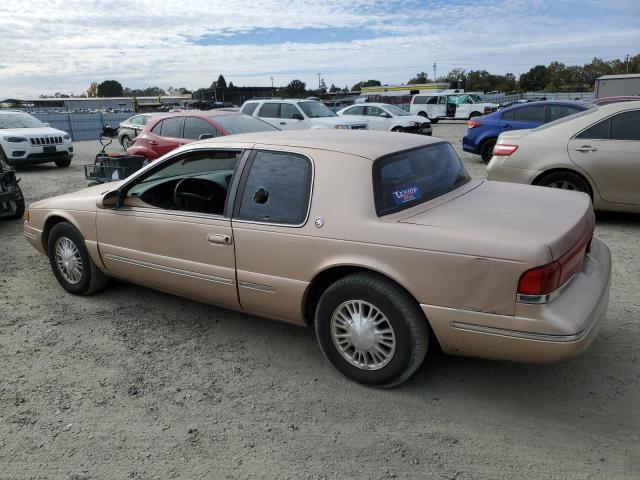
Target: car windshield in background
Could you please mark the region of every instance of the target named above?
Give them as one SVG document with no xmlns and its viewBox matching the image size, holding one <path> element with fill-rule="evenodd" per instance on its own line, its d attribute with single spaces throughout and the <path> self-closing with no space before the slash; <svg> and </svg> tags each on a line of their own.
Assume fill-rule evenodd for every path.
<svg viewBox="0 0 640 480">
<path fill-rule="evenodd" d="M 338 116 L 336 114 L 323 104 L 315 101 L 311 101 L 309 102 L 299 102 L 298 105 L 309 118 L 332 117 Z"/>
<path fill-rule="evenodd" d="M 377 214 L 381 216 L 403 210 L 425 202 L 447 193 L 468 182 L 470 177 L 458 156 L 451 145 L 447 143 L 441 143 L 384 157 L 374 162 L 373 169 L 374 193 Z"/>
<path fill-rule="evenodd" d="M 279 129 L 257 118 L 245 115 L 216 115 L 211 117 L 214 121 L 230 134 L 236 134 L 257 132 L 266 131 L 277 131 Z"/>
<path fill-rule="evenodd" d="M 399 116 L 404 116 L 411 115 L 410 113 L 394 105 L 386 105 L 385 108 L 388 112 L 394 115 Z"/>
<path fill-rule="evenodd" d="M 0 114 L 0 129 L 27 128 L 40 128 L 45 126 L 41 121 L 31 115 L 19 113 L 13 114 Z"/>
</svg>

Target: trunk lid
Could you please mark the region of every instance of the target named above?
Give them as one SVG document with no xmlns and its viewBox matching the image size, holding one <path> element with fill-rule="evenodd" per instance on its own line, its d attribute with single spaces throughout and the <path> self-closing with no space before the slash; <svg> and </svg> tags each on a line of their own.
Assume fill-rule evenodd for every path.
<svg viewBox="0 0 640 480">
<path fill-rule="evenodd" d="M 493 239 L 517 243 L 522 245 L 534 243 L 541 246 L 546 245 L 550 249 L 552 260 L 556 260 L 575 245 L 596 222 L 589 197 L 581 193 L 543 187 L 497 182 L 485 181 L 476 188 L 443 204 L 430 207 L 418 213 L 414 209 L 398 221 L 405 223 L 424 225 L 471 232 L 481 240 Z"/>
</svg>

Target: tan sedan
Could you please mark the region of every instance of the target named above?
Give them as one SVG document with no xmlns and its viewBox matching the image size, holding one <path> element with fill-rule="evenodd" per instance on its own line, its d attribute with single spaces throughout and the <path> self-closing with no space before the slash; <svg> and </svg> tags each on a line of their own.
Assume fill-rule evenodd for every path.
<svg viewBox="0 0 640 480">
<path fill-rule="evenodd" d="M 48 255 L 55 277 L 68 292 L 85 295 L 99 291 L 111 276 L 208 303 L 297 324 L 314 326 L 322 350 L 338 371 L 359 382 L 390 387 L 404 381 L 420 366 L 431 342 L 437 342 L 447 353 L 528 362 L 555 362 L 575 356 L 591 343 L 607 310 L 611 269 L 610 252 L 604 243 L 593 237 L 594 215 L 587 195 L 471 179 L 450 144 L 436 138 L 383 132 L 295 131 L 247 134 L 202 141 L 177 149 L 121 183 L 105 184 L 32 204 L 26 214 L 24 233 L 34 247 Z"/>
<path fill-rule="evenodd" d="M 500 135 L 487 170 L 488 179 L 493 180 L 537 185 L 584 192 L 590 195 L 595 209 L 640 213 L 640 100 L 599 106 L 545 125 L 536 129 L 507 132 Z"/>
</svg>

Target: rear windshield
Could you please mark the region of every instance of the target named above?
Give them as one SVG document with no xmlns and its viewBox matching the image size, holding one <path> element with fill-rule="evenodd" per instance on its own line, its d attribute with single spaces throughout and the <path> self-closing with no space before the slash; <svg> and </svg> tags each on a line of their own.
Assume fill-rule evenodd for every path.
<svg viewBox="0 0 640 480">
<path fill-rule="evenodd" d="M 266 131 L 277 131 L 279 129 L 257 118 L 242 114 L 233 114 L 231 115 L 214 115 L 210 117 L 229 134 L 236 134 L 257 132 Z"/>
<path fill-rule="evenodd" d="M 377 214 L 381 216 L 403 210 L 428 201 L 451 191 L 468 182 L 470 177 L 461 161 L 452 146 L 448 143 L 440 143 L 384 157 L 375 161 L 373 167 L 373 178 L 375 202 Z"/>
</svg>

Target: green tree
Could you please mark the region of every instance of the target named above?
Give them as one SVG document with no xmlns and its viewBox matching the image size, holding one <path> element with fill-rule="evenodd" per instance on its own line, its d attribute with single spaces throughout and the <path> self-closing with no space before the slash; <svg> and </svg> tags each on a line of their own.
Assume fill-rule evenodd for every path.
<svg viewBox="0 0 640 480">
<path fill-rule="evenodd" d="M 113 80 L 107 80 L 97 85 L 97 97 L 119 97 L 123 96 L 124 92 L 123 86 L 117 81 Z"/>
<path fill-rule="evenodd" d="M 528 72 L 521 74 L 519 79 L 520 89 L 528 91 L 534 91 L 543 90 L 549 82 L 549 72 L 547 67 L 543 65 L 537 65 L 529 70 Z"/>
<path fill-rule="evenodd" d="M 291 97 L 298 97 L 303 96 L 307 93 L 306 90 L 306 84 L 300 80 L 294 78 L 283 90 L 286 96 Z"/>
<path fill-rule="evenodd" d="M 318 93 L 326 93 L 327 91 L 326 83 L 325 83 L 324 79 L 321 79 L 318 91 Z"/>
<path fill-rule="evenodd" d="M 363 81 L 359 82 L 354 85 L 353 86 L 351 90 L 354 91 L 359 91 L 364 87 L 371 87 L 380 86 L 382 85 L 380 81 L 376 80 L 366 80 L 368 81 Z"/>
<path fill-rule="evenodd" d="M 336 85 L 332 84 L 331 85 L 329 89 L 329 93 L 335 93 L 340 92 L 340 88 L 335 86 Z"/>
<path fill-rule="evenodd" d="M 227 86 L 225 78 L 224 79 L 223 75 L 219 75 L 217 82 L 217 87 L 223 89 L 223 90 L 227 88 Z"/>
<path fill-rule="evenodd" d="M 97 82 L 92 82 L 87 90 L 87 97 L 88 97 L 92 98 L 97 97 L 97 92 L 98 86 Z"/>
<path fill-rule="evenodd" d="M 417 74 L 416 75 L 416 76 L 412 78 L 407 82 L 409 85 L 414 84 L 422 84 L 430 82 L 428 76 L 425 72 L 421 72 Z"/>
</svg>

